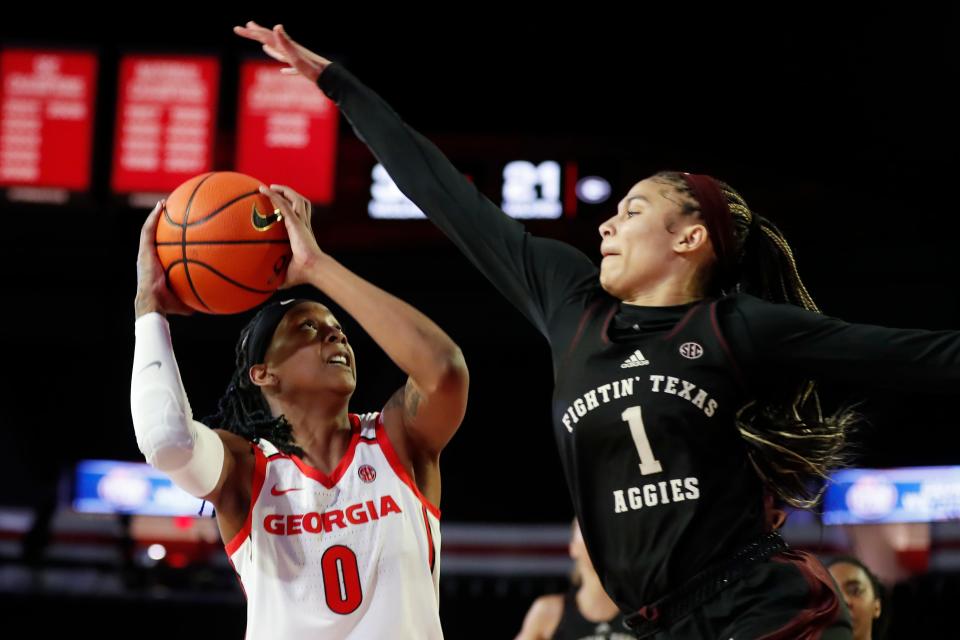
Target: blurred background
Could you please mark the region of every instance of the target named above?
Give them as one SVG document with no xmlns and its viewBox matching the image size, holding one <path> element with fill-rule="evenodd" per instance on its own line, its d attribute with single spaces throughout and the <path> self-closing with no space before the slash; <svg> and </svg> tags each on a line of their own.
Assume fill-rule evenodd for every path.
<svg viewBox="0 0 960 640">
<path fill-rule="evenodd" d="M 778 223 L 793 246 L 805 283 L 825 313 L 854 322 L 932 329 L 960 328 L 956 133 L 958 54 L 955 14 L 914 8 L 702 13 L 579 7 L 576 14 L 521 15 L 519 7 L 461 6 L 372 13 L 361 9 L 232 10 L 180 19 L 171 5 L 142 20 L 21 8 L 0 22 L 0 205 L 6 222 L 0 259 L 7 278 L 0 334 L 6 361 L 2 420 L 8 454 L 0 468 L 0 612 L 35 616 L 48 631 L 99 629 L 103 638 L 130 634 L 126 621 L 151 619 L 147 635 L 242 637 L 245 603 L 210 515 L 138 515 L 110 500 L 83 504 L 77 464 L 85 460 L 140 462 L 129 413 L 137 236 L 151 205 L 186 178 L 210 170 L 236 170 L 295 187 L 315 200 L 315 231 L 322 247 L 356 272 L 421 309 L 460 343 L 472 372 L 468 416 L 443 456 L 442 618 L 448 638 L 512 638 L 534 596 L 566 588 L 570 506 L 549 423 L 552 374 L 547 344 L 427 222 L 404 200 L 342 117 L 317 102 L 318 92 L 300 79 L 269 80 L 278 76 L 258 47 L 231 34 L 233 24 L 281 22 L 304 45 L 346 66 L 383 96 L 415 129 L 432 139 L 488 197 L 527 222 L 532 232 L 568 241 L 598 260 L 598 227 L 633 183 L 662 168 L 709 173 L 737 187 L 754 209 Z M 844 493 L 859 487 L 860 500 L 839 495 L 835 517 L 801 512 L 788 519 L 788 539 L 825 557 L 854 551 L 891 587 L 891 637 L 932 637 L 951 620 L 949 606 L 960 594 L 960 482 L 948 468 L 900 476 L 874 472 L 837 485 Z M 877 470 L 957 465 L 960 397 L 827 387 L 826 404 L 860 400 L 869 423 L 858 436 L 858 467 Z M 212 413 L 231 373 L 235 337 L 250 316 L 197 316 L 171 321 L 177 359 L 196 416 Z M 339 314 L 356 352 L 360 383 L 352 405 L 356 411 L 376 411 L 405 378 L 349 318 Z M 926 496 L 923 508 L 900 514 L 904 490 Z"/>
</svg>

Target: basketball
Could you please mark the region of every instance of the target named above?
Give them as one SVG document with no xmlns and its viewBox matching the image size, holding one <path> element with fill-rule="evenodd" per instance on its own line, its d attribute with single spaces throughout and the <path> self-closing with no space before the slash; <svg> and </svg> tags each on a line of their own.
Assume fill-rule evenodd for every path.
<svg viewBox="0 0 960 640">
<path fill-rule="evenodd" d="M 245 311 L 265 301 L 282 284 L 291 255 L 287 232 L 280 216 L 268 198 L 259 192 L 260 180 L 235 172 L 211 172 L 194 177 L 177 187 L 168 197 L 157 227 L 157 250 L 171 289 L 186 304 L 197 311 L 214 314 L 229 314 Z"/>
</svg>

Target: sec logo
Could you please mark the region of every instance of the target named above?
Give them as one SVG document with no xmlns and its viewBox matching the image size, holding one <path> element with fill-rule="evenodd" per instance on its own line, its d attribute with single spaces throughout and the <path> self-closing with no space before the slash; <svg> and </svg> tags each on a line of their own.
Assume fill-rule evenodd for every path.
<svg viewBox="0 0 960 640">
<path fill-rule="evenodd" d="M 701 345 L 695 342 L 687 342 L 680 346 L 679 351 L 682 356 L 689 359 L 695 359 L 700 358 L 703 354 L 703 349 Z"/>
<path fill-rule="evenodd" d="M 363 482 L 367 483 L 372 483 L 376 478 L 376 473 L 375 469 L 371 466 L 366 464 L 361 466 L 358 470 L 358 475 Z"/>
</svg>

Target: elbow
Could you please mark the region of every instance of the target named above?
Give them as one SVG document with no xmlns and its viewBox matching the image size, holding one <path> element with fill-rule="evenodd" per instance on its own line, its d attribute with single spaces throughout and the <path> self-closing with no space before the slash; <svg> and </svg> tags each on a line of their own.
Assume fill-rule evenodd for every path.
<svg viewBox="0 0 960 640">
<path fill-rule="evenodd" d="M 463 353 L 455 344 L 438 358 L 432 369 L 431 383 L 421 388 L 429 394 L 440 393 L 446 394 L 466 391 L 469 386 L 469 373 Z"/>
<path fill-rule="evenodd" d="M 132 419 L 138 447 L 148 464 L 161 471 L 168 472 L 182 467 L 189 461 L 193 453 L 194 439 L 190 425 L 191 421 L 169 390 L 162 388 L 145 389 L 139 396 L 131 398 Z"/>
</svg>

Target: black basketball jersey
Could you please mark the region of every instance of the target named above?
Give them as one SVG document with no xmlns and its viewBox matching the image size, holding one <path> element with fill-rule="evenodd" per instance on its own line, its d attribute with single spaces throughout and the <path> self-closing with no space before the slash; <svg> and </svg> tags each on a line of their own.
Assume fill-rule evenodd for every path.
<svg viewBox="0 0 960 640">
<path fill-rule="evenodd" d="M 571 245 L 530 234 L 467 180 L 436 146 L 405 123 L 384 100 L 336 62 L 321 72 L 318 82 L 402 190 L 550 342 L 557 385 L 554 401 L 554 425 L 567 479 L 589 552 L 606 589 L 622 608 L 630 612 L 680 587 L 689 576 L 724 558 L 762 532 L 761 490 L 734 424 L 734 414 L 753 394 L 741 390 L 724 335 L 751 389 L 801 375 L 863 385 L 950 394 L 960 387 L 960 332 L 899 329 L 849 323 L 784 304 L 773 304 L 739 292 L 713 303 L 673 307 L 637 307 L 619 302 L 601 289 L 596 264 Z"/>
<path fill-rule="evenodd" d="M 551 640 L 630 640 L 636 636 L 628 632 L 623 622 L 623 614 L 618 614 L 611 620 L 599 622 L 592 622 L 586 619 L 580 611 L 576 601 L 577 587 L 573 587 L 564 595 L 562 617 L 553 635 Z"/>
<path fill-rule="evenodd" d="M 636 610 L 708 566 L 724 559 L 762 533 L 762 492 L 760 483 L 746 456 L 745 445 L 734 426 L 734 415 L 746 400 L 735 366 L 715 322 L 716 302 L 706 301 L 693 305 L 673 327 L 657 331 L 612 331 L 611 320 L 621 303 L 605 295 L 585 311 L 580 327 L 559 368 L 554 400 L 554 419 L 556 436 L 586 545 L 608 594 L 625 610 Z"/>
</svg>

